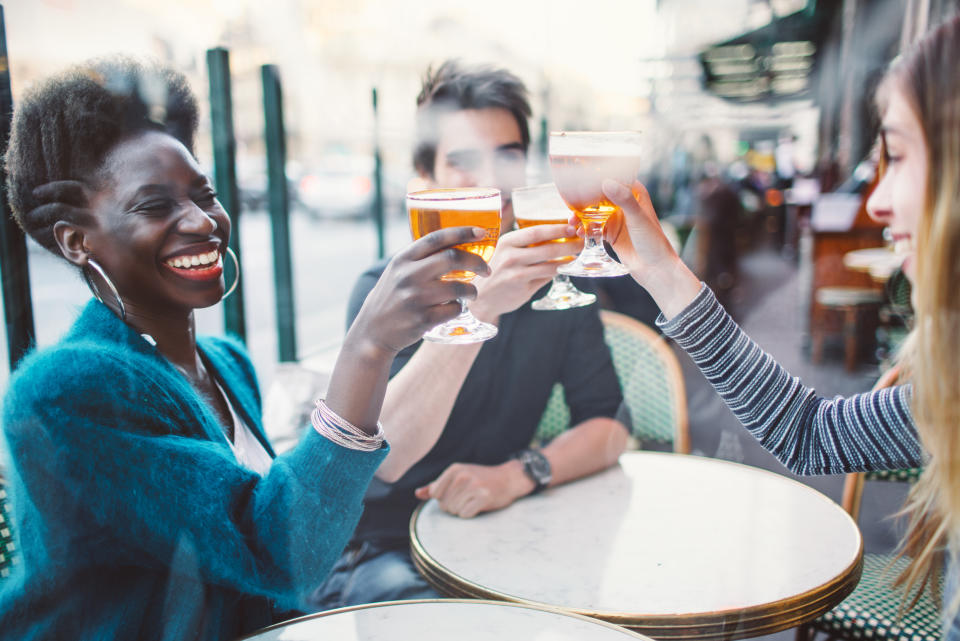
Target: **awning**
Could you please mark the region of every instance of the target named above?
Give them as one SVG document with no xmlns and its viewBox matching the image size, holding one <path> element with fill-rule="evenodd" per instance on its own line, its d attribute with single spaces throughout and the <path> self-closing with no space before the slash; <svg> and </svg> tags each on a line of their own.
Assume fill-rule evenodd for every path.
<svg viewBox="0 0 960 641">
<path fill-rule="evenodd" d="M 738 102 L 773 101 L 808 97 L 820 49 L 827 36 L 829 19 L 834 13 L 826 6 L 834 3 L 810 0 L 804 9 L 776 19 L 764 26 L 707 48 L 699 56 L 704 75 L 704 89 L 719 97 Z"/>
</svg>

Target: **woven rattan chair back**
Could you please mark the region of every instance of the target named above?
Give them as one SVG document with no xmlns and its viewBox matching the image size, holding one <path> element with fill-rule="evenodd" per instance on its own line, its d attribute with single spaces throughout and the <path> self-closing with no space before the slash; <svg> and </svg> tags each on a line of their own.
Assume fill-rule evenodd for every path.
<svg viewBox="0 0 960 641">
<path fill-rule="evenodd" d="M 610 347 L 614 367 L 622 389 L 632 435 L 639 443 L 650 442 L 670 446 L 675 452 L 689 453 L 690 444 L 685 389 L 680 365 L 665 339 L 643 323 L 625 315 L 605 310 L 601 312 L 606 344 Z M 570 413 L 565 401 L 562 388 L 558 383 L 554 388 L 538 427 L 535 442 L 546 442 L 569 427 Z"/>
</svg>

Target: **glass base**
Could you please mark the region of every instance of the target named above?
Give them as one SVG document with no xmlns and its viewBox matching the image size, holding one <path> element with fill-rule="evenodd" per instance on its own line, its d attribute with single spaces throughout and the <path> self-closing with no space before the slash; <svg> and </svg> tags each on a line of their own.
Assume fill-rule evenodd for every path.
<svg viewBox="0 0 960 641">
<path fill-rule="evenodd" d="M 580 291 L 565 277 L 559 276 L 554 278 L 550 289 L 544 297 L 531 303 L 531 308 L 540 311 L 565 310 L 590 305 L 596 301 L 596 295 Z"/>
<path fill-rule="evenodd" d="M 629 270 L 624 266 L 607 255 L 605 251 L 598 252 L 589 252 L 585 249 L 573 262 L 562 265 L 556 270 L 560 274 L 570 276 L 593 277 L 615 277 L 629 274 Z"/>
<path fill-rule="evenodd" d="M 467 310 L 452 319 L 433 328 L 424 334 L 424 340 L 440 343 L 453 344 L 464 344 L 481 342 L 497 336 L 498 330 L 496 326 L 478 320 Z"/>
</svg>

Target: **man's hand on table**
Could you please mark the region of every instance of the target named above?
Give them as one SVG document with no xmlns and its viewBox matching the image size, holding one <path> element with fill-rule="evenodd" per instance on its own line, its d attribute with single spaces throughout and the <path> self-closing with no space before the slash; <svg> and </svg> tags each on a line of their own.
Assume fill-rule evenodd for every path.
<svg viewBox="0 0 960 641">
<path fill-rule="evenodd" d="M 433 482 L 416 490 L 414 495 L 421 500 L 436 498 L 440 508 L 449 513 L 464 518 L 470 518 L 484 512 L 501 509 L 533 491 L 535 484 L 524 472 L 522 464 L 519 460 L 511 460 L 499 465 L 490 466 L 462 463 L 455 463 L 450 466 Z"/>
</svg>

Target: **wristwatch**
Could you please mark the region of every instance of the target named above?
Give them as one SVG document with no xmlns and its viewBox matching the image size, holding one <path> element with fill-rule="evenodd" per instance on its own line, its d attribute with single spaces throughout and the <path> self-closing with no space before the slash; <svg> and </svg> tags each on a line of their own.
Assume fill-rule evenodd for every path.
<svg viewBox="0 0 960 641">
<path fill-rule="evenodd" d="M 519 459 L 523 466 L 525 474 L 536 484 L 532 494 L 536 494 L 548 486 L 552 479 L 552 472 L 550 462 L 540 451 L 532 449 L 525 449 L 516 454 L 515 458 Z"/>
</svg>

